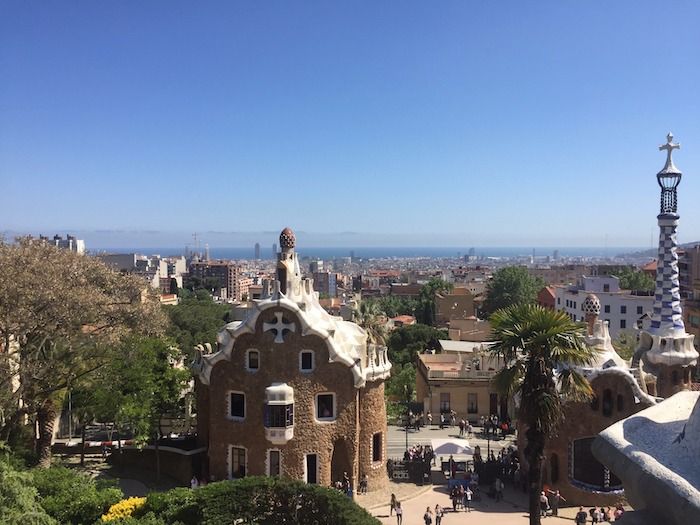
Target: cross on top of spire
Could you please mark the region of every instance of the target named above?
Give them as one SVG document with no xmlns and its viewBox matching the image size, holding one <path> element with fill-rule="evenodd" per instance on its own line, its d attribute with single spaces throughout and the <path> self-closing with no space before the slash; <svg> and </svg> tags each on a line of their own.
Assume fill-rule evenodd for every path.
<svg viewBox="0 0 700 525">
<path fill-rule="evenodd" d="M 673 143 L 673 135 L 670 131 L 667 136 L 667 143 L 659 146 L 659 150 L 667 150 L 667 156 L 666 163 L 662 171 L 662 172 L 671 171 L 677 171 L 673 163 L 672 157 L 672 153 L 674 149 L 680 149 L 680 143 Z"/>
</svg>

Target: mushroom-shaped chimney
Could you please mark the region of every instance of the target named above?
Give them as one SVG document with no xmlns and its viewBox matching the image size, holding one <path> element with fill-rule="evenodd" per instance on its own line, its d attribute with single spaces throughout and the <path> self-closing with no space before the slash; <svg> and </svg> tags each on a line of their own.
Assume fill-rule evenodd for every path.
<svg viewBox="0 0 700 525">
<path fill-rule="evenodd" d="M 583 303 L 583 310 L 585 314 L 585 319 L 588 326 L 588 333 L 590 336 L 593 332 L 594 325 L 597 320 L 600 313 L 601 305 L 599 298 L 594 294 L 588 294 L 585 299 Z"/>
<path fill-rule="evenodd" d="M 286 251 L 294 249 L 296 241 L 296 238 L 294 233 L 288 226 L 281 231 L 279 239 L 282 251 Z"/>
</svg>

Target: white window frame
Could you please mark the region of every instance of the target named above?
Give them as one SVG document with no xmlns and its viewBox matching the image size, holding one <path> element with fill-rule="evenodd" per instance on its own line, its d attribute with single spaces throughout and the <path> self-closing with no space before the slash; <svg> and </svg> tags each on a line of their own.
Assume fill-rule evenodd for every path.
<svg viewBox="0 0 700 525">
<path fill-rule="evenodd" d="M 277 448 L 273 448 L 271 449 L 267 449 L 266 454 L 266 474 L 268 477 L 272 477 L 271 470 L 271 452 L 277 452 L 279 455 L 279 473 L 276 477 L 282 477 L 283 472 L 282 461 L 282 456 L 281 449 Z"/>
<path fill-rule="evenodd" d="M 249 455 L 248 448 L 242 445 L 234 444 L 230 444 L 228 448 L 228 455 L 227 459 L 228 467 L 228 479 L 243 479 L 241 478 L 234 478 L 232 470 L 233 466 L 233 449 L 235 448 L 244 450 L 245 456 L 245 460 L 244 465 L 245 475 L 242 477 L 249 477 L 249 472 L 248 467 Z"/>
<path fill-rule="evenodd" d="M 307 483 L 308 475 L 308 464 L 307 457 L 311 455 L 316 455 L 316 485 L 320 485 L 320 454 L 316 452 L 310 452 L 305 454 L 304 455 L 304 475 L 303 479 L 305 483 Z"/>
<path fill-rule="evenodd" d="M 303 350 L 299 352 L 299 368 L 300 372 L 305 373 L 309 373 L 314 371 L 315 367 L 315 352 L 312 350 Z M 311 368 L 309 369 L 304 369 L 302 366 L 302 354 L 307 353 L 311 354 Z"/>
<path fill-rule="evenodd" d="M 385 434 L 383 431 L 379 431 L 372 434 L 371 452 L 372 456 L 372 463 L 378 463 L 383 464 L 384 459 L 385 441 Z M 379 453 L 380 459 L 378 460 L 374 460 L 374 451 L 375 453 L 374 444 L 375 444 L 374 440 L 376 435 L 380 435 L 380 442 L 381 440 Z"/>
<path fill-rule="evenodd" d="M 245 359 L 245 369 L 249 372 L 255 373 L 260 369 L 261 363 L 261 355 L 260 351 L 254 348 L 249 348 L 251 349 L 246 350 Z M 257 353 L 258 357 L 258 368 L 250 368 L 249 364 L 250 354 L 253 352 Z"/>
<path fill-rule="evenodd" d="M 314 412 L 315 420 L 320 423 L 327 423 L 334 422 L 337 418 L 338 414 L 337 409 L 337 397 L 336 393 L 332 392 L 318 392 L 314 397 Z M 321 417 L 318 413 L 318 403 L 320 395 L 331 395 L 333 402 L 333 417 Z"/>
<path fill-rule="evenodd" d="M 229 390 L 227 393 L 227 411 L 226 415 L 227 419 L 232 421 L 239 422 L 245 421 L 247 414 L 247 397 L 245 393 L 241 391 Z M 231 394 L 239 394 L 243 395 L 243 409 L 243 417 L 237 416 L 233 416 L 231 413 L 232 406 L 231 399 Z"/>
</svg>

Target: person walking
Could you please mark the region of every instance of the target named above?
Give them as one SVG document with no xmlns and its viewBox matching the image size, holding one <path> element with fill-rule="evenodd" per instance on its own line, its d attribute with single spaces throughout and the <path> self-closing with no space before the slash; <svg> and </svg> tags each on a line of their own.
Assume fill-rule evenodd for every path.
<svg viewBox="0 0 700 525">
<path fill-rule="evenodd" d="M 397 503 L 397 499 L 394 493 L 391 494 L 390 503 L 390 518 L 393 514 L 393 513 L 396 509 Z"/>
<path fill-rule="evenodd" d="M 432 525 L 433 520 L 432 517 L 432 512 L 430 508 L 431 507 L 427 507 L 423 518 L 424 520 L 424 524 L 427 525 Z"/>
<path fill-rule="evenodd" d="M 403 510 L 402 510 L 400 501 L 396 501 L 395 512 L 396 513 L 397 525 L 402 525 L 402 518 Z"/>
<path fill-rule="evenodd" d="M 504 484 L 500 477 L 497 477 L 494 483 L 495 492 L 495 496 L 496 502 L 501 501 L 503 498 L 503 494 Z"/>
<path fill-rule="evenodd" d="M 567 502 L 561 495 L 559 490 L 549 490 L 549 495 L 548 499 L 549 501 L 549 505 L 552 511 L 552 516 L 558 516 L 558 508 L 561 501 Z"/>
<path fill-rule="evenodd" d="M 442 508 L 439 504 L 436 504 L 434 514 L 435 512 L 435 525 L 441 525 L 441 522 L 444 512 Z"/>
<path fill-rule="evenodd" d="M 468 485 L 464 493 L 464 505 L 466 509 L 467 512 L 471 512 L 471 505 L 473 494 L 473 493 Z"/>
<path fill-rule="evenodd" d="M 549 509 L 549 503 L 546 495 L 544 491 L 542 491 L 540 497 L 540 516 L 546 518 L 547 516 L 547 512 Z"/>
<path fill-rule="evenodd" d="M 194 489 L 199 487 L 199 481 L 195 474 L 190 481 L 191 489 Z"/>
</svg>

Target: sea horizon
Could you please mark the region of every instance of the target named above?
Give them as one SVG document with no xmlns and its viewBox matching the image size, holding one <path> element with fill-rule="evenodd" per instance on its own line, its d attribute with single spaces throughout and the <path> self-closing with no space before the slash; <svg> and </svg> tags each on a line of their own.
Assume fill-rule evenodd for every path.
<svg viewBox="0 0 700 525">
<path fill-rule="evenodd" d="M 408 247 L 391 246 L 347 247 L 309 246 L 297 250 L 301 258 L 331 259 L 349 257 L 365 259 L 397 258 L 458 258 L 473 254 L 478 258 L 507 258 L 530 257 L 534 254 L 535 258 L 554 257 L 556 251 L 559 258 L 579 257 L 584 258 L 615 258 L 619 256 L 651 250 L 647 247 L 521 247 L 496 246 L 492 247 L 422 247 L 418 246 Z M 89 251 L 94 254 L 112 254 L 135 253 L 146 255 L 175 256 L 186 255 L 188 251 L 204 253 L 205 247 L 196 250 L 189 247 L 123 247 L 105 247 Z M 251 260 L 255 259 L 254 247 L 209 246 L 209 255 L 211 259 Z M 260 246 L 260 259 L 274 259 L 271 247 Z"/>
</svg>

